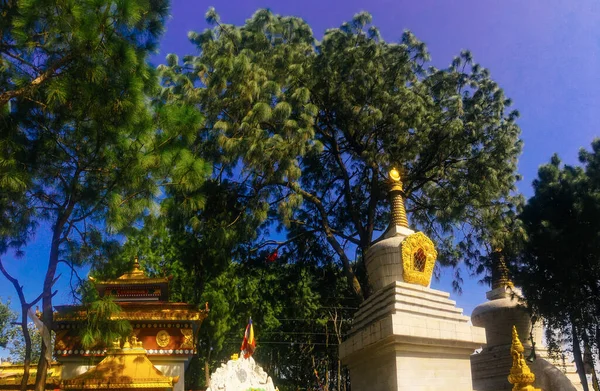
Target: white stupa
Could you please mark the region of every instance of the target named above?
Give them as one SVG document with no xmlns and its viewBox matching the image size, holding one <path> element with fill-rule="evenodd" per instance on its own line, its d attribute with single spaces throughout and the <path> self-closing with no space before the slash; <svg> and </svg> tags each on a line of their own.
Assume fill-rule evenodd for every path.
<svg viewBox="0 0 600 391">
<path fill-rule="evenodd" d="M 252 357 L 247 358 L 237 358 L 235 354 L 226 364 L 222 364 L 211 376 L 210 382 L 210 386 L 206 391 L 247 391 L 251 390 L 270 391 L 276 391 L 272 379 L 255 361 Z"/>
</svg>

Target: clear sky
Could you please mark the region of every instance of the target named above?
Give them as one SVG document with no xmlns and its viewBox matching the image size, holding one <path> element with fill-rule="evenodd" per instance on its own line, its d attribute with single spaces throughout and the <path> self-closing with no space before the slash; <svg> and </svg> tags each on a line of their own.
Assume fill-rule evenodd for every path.
<svg viewBox="0 0 600 391">
<path fill-rule="evenodd" d="M 188 30 L 200 31 L 207 27 L 203 16 L 210 5 L 214 6 L 225 23 L 241 24 L 259 8 L 269 8 L 275 13 L 302 17 L 310 24 L 316 37 L 320 39 L 327 28 L 336 27 L 363 9 L 373 14 L 373 21 L 386 41 L 398 41 L 404 29 L 410 30 L 428 45 L 434 66 L 445 68 L 462 49 L 470 49 L 476 61 L 488 69 L 521 114 L 519 121 L 525 146 L 518 168 L 524 177 L 518 189 L 527 196 L 531 195 L 531 181 L 535 178 L 538 166 L 548 161 L 556 151 L 566 163 L 576 164 L 578 150 L 583 147 L 588 148 L 592 140 L 600 135 L 597 126 L 600 120 L 600 3 L 596 0 L 370 0 L 223 0 L 219 1 L 175 0 L 172 4 L 171 17 L 158 54 L 151 59 L 153 63 L 160 64 L 167 53 L 190 54 L 197 50 L 187 40 Z M 7 268 L 17 276 L 25 286 L 28 297 L 33 298 L 39 293 L 48 256 L 49 232 L 41 226 L 36 240 L 26 248 L 26 256 L 21 260 L 7 259 Z M 453 293 L 452 298 L 469 314 L 476 305 L 484 301 L 486 288 L 465 275 L 464 293 L 460 296 Z M 65 270 L 57 286 L 60 291 L 55 300 L 56 304 L 70 302 L 68 290 L 69 271 Z M 452 270 L 443 270 L 441 280 L 433 284 L 433 288 L 451 291 Z M 0 279 L 0 298 L 13 297 L 17 302 L 14 290 L 4 279 Z"/>
</svg>

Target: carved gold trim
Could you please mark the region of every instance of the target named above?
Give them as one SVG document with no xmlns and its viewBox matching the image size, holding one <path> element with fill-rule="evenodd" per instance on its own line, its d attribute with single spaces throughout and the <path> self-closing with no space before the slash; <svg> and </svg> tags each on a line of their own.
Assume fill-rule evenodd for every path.
<svg viewBox="0 0 600 391">
<path fill-rule="evenodd" d="M 185 328 L 187 329 L 180 329 L 181 332 L 184 337 L 184 339 L 180 346 L 180 349 L 191 349 L 194 347 L 193 334 L 193 329 L 189 329 Z"/>
<path fill-rule="evenodd" d="M 183 311 L 179 310 L 163 311 L 122 311 L 117 314 L 111 315 L 110 319 L 112 320 L 123 319 L 131 321 L 148 321 L 159 320 L 163 321 L 167 320 L 182 321 L 203 321 L 208 315 L 203 311 Z M 76 311 L 78 312 L 64 313 L 54 312 L 54 322 L 69 321 L 76 321 L 85 320 L 88 315 L 86 311 Z"/>
<path fill-rule="evenodd" d="M 67 335 L 68 331 L 67 330 L 63 330 L 61 331 L 56 333 L 55 342 L 55 350 L 65 350 L 67 347 L 66 342 L 65 344 L 64 339 Z"/>
<path fill-rule="evenodd" d="M 401 244 L 403 272 L 404 281 L 424 286 L 428 286 L 431 280 L 437 256 L 437 252 L 432 241 L 422 232 L 417 232 L 407 237 Z M 415 268 L 415 259 L 424 256 L 424 265 L 422 271 Z"/>
<path fill-rule="evenodd" d="M 165 330 L 161 330 L 157 333 L 156 338 L 156 342 L 159 347 L 163 347 L 163 348 L 169 345 L 171 337 L 170 337 L 169 333 Z"/>
</svg>

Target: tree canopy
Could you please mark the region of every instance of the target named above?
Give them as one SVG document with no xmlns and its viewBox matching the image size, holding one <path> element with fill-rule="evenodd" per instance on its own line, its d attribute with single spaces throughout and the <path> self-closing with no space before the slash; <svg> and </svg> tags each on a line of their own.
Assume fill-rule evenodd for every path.
<svg viewBox="0 0 600 391">
<path fill-rule="evenodd" d="M 540 167 L 537 179 L 533 182 L 534 194 L 527 202 L 520 217 L 526 233 L 526 239 L 519 257 L 516 274 L 517 282 L 522 285 L 527 302 L 538 316 L 544 319 L 548 332 L 548 341 L 555 346 L 558 342 L 556 332 L 567 336 L 571 343 L 580 374 L 583 375 L 583 364 L 580 344 L 589 349 L 600 346 L 600 249 L 597 244 L 600 236 L 600 140 L 594 140 L 591 151 L 581 150 L 579 157 L 581 166 L 564 165 L 556 154 L 550 162 Z"/>
<path fill-rule="evenodd" d="M 257 199 L 269 206 L 270 216 L 282 225 L 294 240 L 326 247 L 320 252 L 330 253 L 341 264 L 354 292 L 362 298 L 367 287 L 361 260 L 377 232 L 385 229 L 387 209 L 382 184 L 389 169 L 395 165 L 402 170 L 407 207 L 413 226 L 426 231 L 437 241 L 443 264 L 454 264 L 465 259 L 480 245 L 478 233 L 488 231 L 482 212 L 507 200 L 514 189 L 516 162 L 521 149 L 515 111 L 509 111 L 510 102 L 486 69 L 474 62 L 470 53 L 463 52 L 444 70 L 431 66 L 425 45 L 409 32 L 405 32 L 400 43 L 385 43 L 367 13 L 360 13 L 339 28 L 327 30 L 321 42 L 316 40 L 311 29 L 302 19 L 276 15 L 267 10 L 259 10 L 242 26 L 223 24 L 214 9 L 209 9 L 206 20 L 215 27 L 200 33 L 190 33 L 189 38 L 198 46 L 199 54 L 185 56 L 182 66 L 174 56 L 161 70 L 164 83 L 171 93 L 200 107 L 207 119 L 201 132 L 207 144 L 207 153 L 215 157 L 219 175 L 240 183 L 243 197 Z"/>
<path fill-rule="evenodd" d="M 18 1 L 0 1 L 0 141 L 0 220 L 0 256 L 11 247 L 21 248 L 42 223 L 50 229 L 51 245 L 42 291 L 42 320 L 46 328 L 52 328 L 52 308 L 53 286 L 59 275 L 59 263 L 71 271 L 84 264 L 102 262 L 116 244 L 114 235 L 133 224 L 142 215 L 151 213 L 165 186 L 191 190 L 201 184 L 211 168 L 187 149 L 203 117 L 195 108 L 157 98 L 160 89 L 154 69 L 147 62 L 149 53 L 156 47 L 168 10 L 168 2 L 160 0 L 111 1 L 107 0 L 89 2 L 69 1 L 49 2 L 44 0 Z M 42 358 L 38 366 L 36 389 L 44 388 L 49 346 L 42 345 Z M 33 305 L 22 301 L 23 308 Z"/>
<path fill-rule="evenodd" d="M 375 236 L 386 228 L 388 211 L 384 182 L 391 167 L 400 168 L 411 226 L 426 231 L 436 241 L 443 264 L 479 266 L 481 244 L 503 239 L 494 230 L 514 213 L 516 165 L 521 148 L 515 110 L 489 72 L 464 51 L 445 69 L 433 68 L 425 45 L 408 31 L 397 44 L 384 41 L 366 12 L 317 39 L 305 21 L 259 9 L 243 26 L 223 24 L 213 8 L 206 13 L 211 29 L 188 35 L 199 51 L 180 60 L 172 54 L 156 72 L 146 61 L 160 36 L 167 12 L 166 0 L 60 2 L 8 0 L 0 5 L 0 256 L 11 248 L 20 249 L 42 225 L 50 230 L 52 241 L 42 292 L 42 319 L 47 328 L 52 326 L 52 297 L 60 263 L 73 271 L 87 263 L 97 275 L 114 276 L 125 271 L 133 257 L 140 254 L 144 267 L 152 274 L 174 274 L 174 299 L 200 304 L 207 300 L 222 315 L 208 319 L 200 342 L 206 364 L 223 358 L 232 333 L 238 334 L 252 308 L 266 335 L 276 336 L 264 359 L 281 378 L 307 385 L 315 378 L 300 378 L 291 360 L 281 359 L 291 343 L 298 348 L 288 355 L 303 367 L 338 376 L 322 381 L 340 386 L 344 381 L 335 351 L 350 313 L 369 292 L 363 259 Z M 86 337 L 91 344 L 110 336 L 98 332 L 104 324 L 101 318 L 94 320 Z M 47 360 L 40 360 L 36 389 L 43 387 Z M 23 315 L 36 303 L 20 296 Z M 96 302 L 98 313 L 112 308 L 111 303 Z M 129 241 L 122 247 L 116 234 L 125 234 Z M 311 325 L 287 319 L 311 319 Z M 6 274 L 18 291 L 19 282 Z M 27 333 L 25 315 L 21 327 Z"/>
</svg>

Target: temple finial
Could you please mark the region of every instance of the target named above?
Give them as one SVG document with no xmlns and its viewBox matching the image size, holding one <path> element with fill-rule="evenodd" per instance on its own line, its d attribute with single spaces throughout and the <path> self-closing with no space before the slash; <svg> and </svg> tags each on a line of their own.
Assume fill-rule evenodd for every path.
<svg viewBox="0 0 600 391">
<path fill-rule="evenodd" d="M 531 371 L 526 362 L 523 356 L 524 348 L 519 338 L 516 327 L 513 325 L 512 332 L 512 343 L 510 352 L 512 357 L 512 367 L 507 380 L 513 385 L 512 391 L 541 391 L 541 389 L 534 388 L 532 385 L 535 380 L 535 376 Z"/>
<path fill-rule="evenodd" d="M 503 287 L 514 287 L 509 277 L 509 270 L 506 264 L 502 249 L 498 248 L 493 251 L 492 255 L 492 289 L 495 289 Z"/>
<path fill-rule="evenodd" d="M 392 168 L 389 173 L 389 178 L 390 186 L 389 195 L 391 207 L 391 213 L 390 226 L 400 226 L 408 228 L 408 221 L 404 204 L 404 200 L 402 195 L 403 191 L 402 183 L 400 173 L 396 168 Z"/>
</svg>

